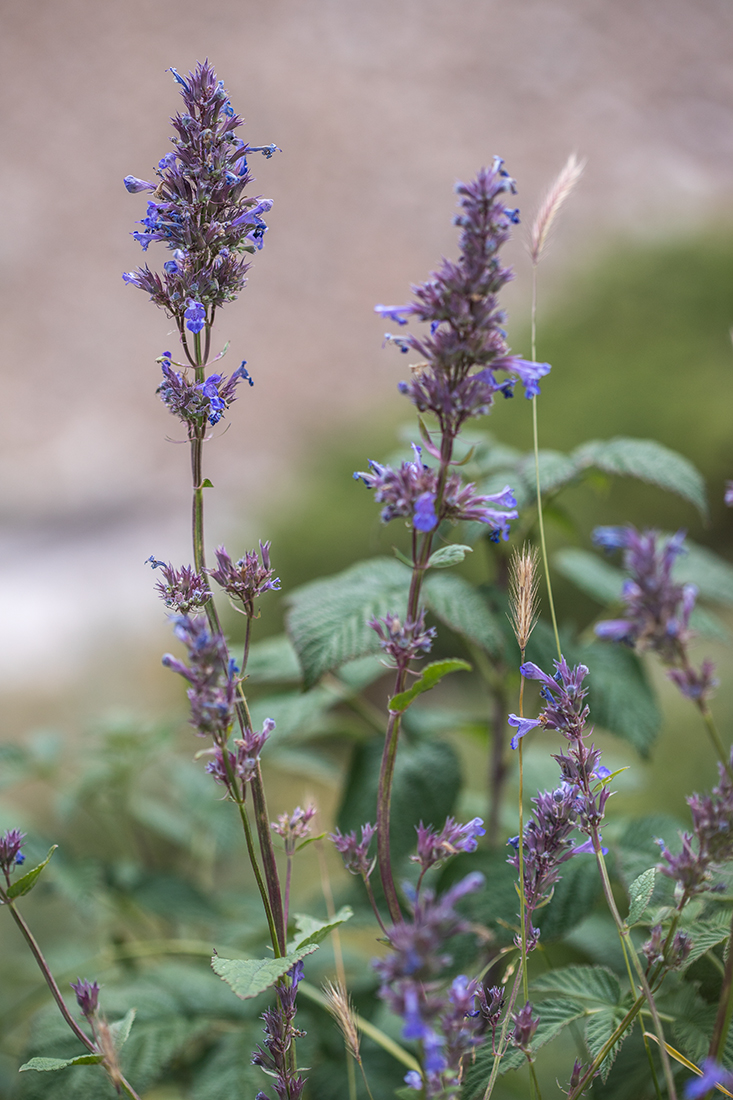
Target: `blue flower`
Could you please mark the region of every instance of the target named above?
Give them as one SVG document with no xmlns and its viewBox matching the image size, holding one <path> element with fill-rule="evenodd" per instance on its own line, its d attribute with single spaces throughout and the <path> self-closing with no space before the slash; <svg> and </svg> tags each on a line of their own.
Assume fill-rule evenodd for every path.
<svg viewBox="0 0 733 1100">
<path fill-rule="evenodd" d="M 156 183 L 151 182 L 140 179 L 132 175 L 128 175 L 123 180 L 126 190 L 131 193 L 139 193 L 145 191 L 154 191 L 158 187 Z"/>
<path fill-rule="evenodd" d="M 405 1083 L 411 1088 L 417 1090 L 421 1090 L 423 1086 L 423 1082 L 421 1074 L 417 1071 L 411 1069 L 404 1077 Z"/>
<path fill-rule="evenodd" d="M 428 532 L 434 529 L 438 522 L 437 516 L 434 509 L 435 499 L 435 494 L 431 492 L 424 492 L 415 500 L 413 523 L 415 529 L 424 532 Z"/>
<path fill-rule="evenodd" d="M 717 1085 L 720 1084 L 729 1089 L 733 1083 L 733 1075 L 710 1058 L 704 1060 L 702 1077 L 694 1078 L 687 1083 L 685 1090 L 685 1097 L 690 1100 L 704 1096 Z"/>
<path fill-rule="evenodd" d="M 206 310 L 202 303 L 189 298 L 187 308 L 184 314 L 186 326 L 192 333 L 196 334 L 200 332 L 204 327 L 206 319 Z"/>
<path fill-rule="evenodd" d="M 410 305 L 400 306 L 387 306 L 379 304 L 374 307 L 374 312 L 378 313 L 383 318 L 391 320 L 401 325 L 405 325 L 408 323 L 405 314 L 410 314 L 415 311 Z"/>
<path fill-rule="evenodd" d="M 517 728 L 517 732 L 512 738 L 510 744 L 513 750 L 517 750 L 520 739 L 526 735 L 530 730 L 542 724 L 538 719 L 532 719 L 520 717 L 512 713 L 508 717 L 508 724 Z"/>
</svg>

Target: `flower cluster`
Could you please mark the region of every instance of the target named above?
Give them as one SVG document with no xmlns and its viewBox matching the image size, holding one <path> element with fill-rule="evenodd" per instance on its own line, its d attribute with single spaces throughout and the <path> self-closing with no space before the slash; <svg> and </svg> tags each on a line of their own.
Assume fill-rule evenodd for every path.
<svg viewBox="0 0 733 1100">
<path fill-rule="evenodd" d="M 174 370 L 170 352 L 164 352 L 160 360 L 164 378 L 157 390 L 168 410 L 190 428 L 200 427 L 208 421 L 212 426 L 219 422 L 223 414 L 235 400 L 237 387 L 240 381 L 247 381 L 251 387 L 254 383 L 245 366 L 245 360 L 228 378 L 216 372 L 200 383 L 190 382 L 182 372 Z"/>
<path fill-rule="evenodd" d="M 598 829 L 603 819 L 606 803 L 611 793 L 606 782 L 610 774 L 609 770 L 600 763 L 601 753 L 594 745 L 585 744 L 586 730 L 589 708 L 584 701 L 588 690 L 582 686 L 589 669 L 581 663 L 571 669 L 563 657 L 555 663 L 556 672 L 552 678 L 531 661 L 519 666 L 523 677 L 540 681 L 542 685 L 540 692 L 546 704 L 538 719 L 526 719 L 513 715 L 509 715 L 509 723 L 517 728 L 517 733 L 512 740 L 512 747 L 516 748 L 520 739 L 532 728 L 539 726 L 562 732 L 569 742 L 568 753 L 555 754 L 554 758 L 559 764 L 563 783 L 570 787 L 578 827 L 590 838 L 589 844 L 576 847 L 573 852 L 594 851 L 600 840 Z"/>
<path fill-rule="evenodd" d="M 677 969 L 683 965 L 689 955 L 692 948 L 692 938 L 685 932 L 681 931 L 676 933 L 665 950 L 666 939 L 661 923 L 652 927 L 650 937 L 642 946 L 641 950 L 647 960 L 647 973 L 649 973 L 652 967 L 663 967 L 665 971 Z M 658 971 L 655 980 L 660 976 Z"/>
<path fill-rule="evenodd" d="M 184 566 L 178 571 L 171 564 L 160 561 L 151 556 L 147 561 L 153 569 L 161 569 L 164 580 L 156 583 L 155 587 L 167 607 L 180 614 L 187 614 L 190 610 L 201 609 L 211 596 L 205 577 L 195 571 L 192 567 Z"/>
<path fill-rule="evenodd" d="M 311 805 L 304 809 L 299 806 L 290 814 L 281 814 L 276 822 L 271 823 L 272 830 L 283 839 L 286 853 L 291 856 L 294 852 L 298 842 L 306 839 L 310 831 L 310 824 L 317 811 L 315 806 Z"/>
<path fill-rule="evenodd" d="M 376 618 L 369 621 L 368 625 L 378 634 L 381 648 L 393 659 L 398 669 L 406 668 L 408 664 L 422 653 L 429 652 L 436 634 L 435 628 L 425 628 L 425 610 L 421 610 L 415 620 L 408 619 L 403 623 L 398 616 L 390 614 L 383 618 Z"/>
<path fill-rule="evenodd" d="M 693 834 L 685 833 L 681 835 L 682 844 L 680 853 L 672 854 L 663 841 L 659 841 L 663 863 L 659 867 L 662 873 L 675 880 L 681 894 L 680 907 L 691 897 L 711 888 L 714 867 L 733 860 L 733 783 L 724 766 L 719 764 L 719 782 L 708 795 L 694 794 L 687 798 L 693 822 Z"/>
<path fill-rule="evenodd" d="M 7 880 L 12 870 L 26 860 L 21 850 L 26 834 L 17 829 L 12 829 L 5 832 L 0 838 L 0 866 Z"/>
<path fill-rule="evenodd" d="M 98 1007 L 98 1003 L 99 987 L 97 982 L 91 983 L 84 979 L 79 978 L 76 983 L 70 983 L 71 987 L 74 991 L 78 1005 L 84 1017 L 88 1019 L 92 1018 L 96 1014 Z"/>
<path fill-rule="evenodd" d="M 641 533 L 630 525 L 623 527 L 602 527 L 594 530 L 593 543 L 608 550 L 623 549 L 624 564 L 631 576 L 623 586 L 621 598 L 625 606 L 624 618 L 596 623 L 595 632 L 601 638 L 625 643 L 638 649 L 654 651 L 670 669 L 669 676 L 684 695 L 703 705 L 715 689 L 714 666 L 710 661 L 704 661 L 700 670 L 692 669 L 686 652 L 692 635 L 688 623 L 697 598 L 697 587 L 692 584 L 679 585 L 672 579 L 673 567 L 678 557 L 685 552 L 684 544 L 685 532 L 679 531 L 665 543 L 659 544 L 659 532 L 648 530 Z"/>
<path fill-rule="evenodd" d="M 235 298 L 244 284 L 248 265 L 243 255 L 261 248 L 267 227 L 262 217 L 272 206 L 271 200 L 245 196 L 244 191 L 252 179 L 248 169 L 248 155 L 256 151 L 270 157 L 277 147 L 251 147 L 235 134 L 244 121 L 233 111 L 226 90 L 207 61 L 185 77 L 170 69 L 181 90 L 185 109 L 172 120 L 176 135 L 171 140 L 175 149 L 161 158 L 156 171 L 157 183 L 128 176 L 124 182 L 129 193 L 150 192 L 146 215 L 140 223 L 143 230 L 132 233 L 145 252 L 153 241 L 163 242 L 172 252 L 172 258 L 163 265 L 163 275 L 151 271 L 147 265 L 124 275 L 124 281 L 147 292 L 153 301 L 175 317 L 180 331 L 198 332 L 212 320 L 215 309 Z"/>
<path fill-rule="evenodd" d="M 506 197 L 517 189 L 498 157 L 490 168 L 482 169 L 471 184 L 459 183 L 456 188 L 461 210 L 454 220 L 460 228 L 460 256 L 457 262 L 444 260 L 440 269 L 425 282 L 413 288 L 415 301 L 405 306 L 376 306 L 376 312 L 404 326 L 410 316 L 430 325 L 429 336 L 385 337 L 406 352 L 412 348 L 423 360 L 413 371 L 413 378 L 399 387 L 421 411 L 431 410 L 438 418 L 442 431 L 454 439 L 466 419 L 488 413 L 498 392 L 511 397 L 515 378 L 521 378 L 529 398 L 539 392 L 538 380 L 551 370 L 548 364 L 531 363 L 509 354 L 504 329 L 506 318 L 497 303 L 497 295 L 513 274 L 499 262 L 499 250 L 509 238 L 512 225 L 518 221 L 518 210 L 506 208 Z M 497 379 L 497 372 L 510 377 Z"/>
<path fill-rule="evenodd" d="M 190 722 L 199 736 L 211 736 L 218 744 L 224 744 L 233 723 L 238 669 L 229 656 L 223 636 L 210 633 L 204 620 L 186 615 L 171 616 L 175 634 L 188 650 L 189 666 L 169 654 L 165 654 L 162 663 L 185 678 L 191 685 L 187 692 L 191 710 Z"/>
<path fill-rule="evenodd" d="M 252 1056 L 252 1064 L 260 1067 L 274 1079 L 273 1087 L 279 1100 L 300 1100 L 306 1080 L 293 1068 L 294 1062 L 291 1056 L 291 1049 L 295 1039 L 304 1036 L 305 1032 L 295 1027 L 296 999 L 298 986 L 303 976 L 303 963 L 298 961 L 288 973 L 289 985 L 282 982 L 276 986 L 276 1006 L 266 1009 L 261 1018 L 265 1024 L 265 1038 L 263 1044 L 256 1049 Z M 254 1100 L 269 1100 L 268 1095 L 260 1090 Z"/>
<path fill-rule="evenodd" d="M 438 500 L 439 475 L 437 470 L 424 464 L 421 458 L 421 448 L 413 443 L 414 461 L 402 463 L 398 470 L 370 459 L 370 471 L 356 471 L 353 476 L 375 491 L 375 500 L 385 505 L 381 514 L 382 522 L 386 523 L 397 517 L 405 517 L 416 530 L 424 533 L 434 530 L 442 520 L 483 522 L 490 528 L 490 536 L 496 541 L 501 537 L 508 538 L 509 521 L 517 518 L 516 500 L 508 485 L 497 494 L 477 495 L 474 484 L 463 484 L 459 474 L 452 474 L 446 479 L 442 494 Z"/>
<path fill-rule="evenodd" d="M 423 1089 L 425 1097 L 457 1097 L 463 1058 L 481 1042 L 481 1010 L 476 1011 L 474 1002 L 480 985 L 459 975 L 445 994 L 438 975 L 451 961 L 444 951 L 445 943 L 453 936 L 468 929 L 468 925 L 454 910 L 459 899 L 483 886 L 483 876 L 476 872 L 468 875 L 439 898 L 429 889 L 420 894 L 408 888 L 412 903 L 412 919 L 395 924 L 389 931 L 390 953 L 372 963 L 381 981 L 379 995 L 393 1012 L 403 1018 L 403 1038 L 421 1042 L 424 1077 L 413 1070 L 405 1079 L 414 1089 Z"/>
<path fill-rule="evenodd" d="M 576 825 L 577 818 L 575 789 L 566 783 L 562 783 L 555 791 L 539 793 L 532 801 L 534 806 L 532 815 L 524 830 L 522 841 L 523 875 L 525 908 L 525 941 L 527 950 L 533 950 L 539 941 L 540 931 L 532 925 L 533 912 L 550 898 L 553 887 L 561 877 L 559 869 L 574 853 L 571 835 Z M 519 853 L 520 837 L 514 837 L 507 842 L 516 849 L 515 854 L 507 861 L 518 870 L 520 866 Z M 520 934 L 516 940 L 518 947 L 523 942 Z"/>
<path fill-rule="evenodd" d="M 533 1008 L 530 1002 L 526 1002 L 522 1009 L 512 1015 L 512 1020 L 515 1025 L 511 1035 L 511 1042 L 526 1054 L 530 1053 L 530 1044 L 539 1023 L 539 1016 L 535 1016 Z"/>
<path fill-rule="evenodd" d="M 232 598 L 241 602 L 247 615 L 251 618 L 255 616 L 254 601 L 267 590 L 279 591 L 280 587 L 280 579 L 273 576 L 274 571 L 271 567 L 269 554 L 270 542 L 259 542 L 260 552 L 259 557 L 256 550 L 248 552 L 234 564 L 231 558 L 223 546 L 216 549 L 217 568 L 209 570 L 210 575 Z"/>
<path fill-rule="evenodd" d="M 477 838 L 485 835 L 482 818 L 477 817 L 463 825 L 457 823 L 453 817 L 448 817 L 442 830 L 438 834 L 431 825 L 425 826 L 422 821 L 416 828 L 418 836 L 417 854 L 411 857 L 412 861 L 420 864 L 423 874 L 431 867 L 436 865 L 450 856 L 462 852 L 472 852 L 476 850 L 478 842 Z"/>
<path fill-rule="evenodd" d="M 246 729 L 242 738 L 234 740 L 234 752 L 221 743 L 216 744 L 209 752 L 211 758 L 206 766 L 206 770 L 217 781 L 230 788 L 232 777 L 236 777 L 247 784 L 254 776 L 261 751 L 270 734 L 276 728 L 273 719 L 265 718 L 261 732 Z"/>
<path fill-rule="evenodd" d="M 353 874 L 360 875 L 367 881 L 374 869 L 376 857 L 370 859 L 368 853 L 372 838 L 376 833 L 376 828 L 369 823 L 361 825 L 361 841 L 357 841 L 355 831 L 343 835 L 338 829 L 329 836 L 336 848 L 342 856 L 346 869 Z"/>
</svg>

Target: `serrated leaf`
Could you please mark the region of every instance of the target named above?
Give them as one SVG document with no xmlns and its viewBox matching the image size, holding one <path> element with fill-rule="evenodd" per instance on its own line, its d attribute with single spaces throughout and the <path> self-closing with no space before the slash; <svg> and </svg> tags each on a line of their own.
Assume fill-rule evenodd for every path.
<svg viewBox="0 0 733 1100">
<path fill-rule="evenodd" d="M 713 947 L 727 940 L 730 935 L 731 909 L 725 909 L 716 914 L 714 920 L 695 922 L 689 930 L 692 941 L 692 946 L 689 954 L 681 968 L 686 969 L 694 962 L 705 954 Z"/>
<path fill-rule="evenodd" d="M 619 1005 L 602 1009 L 590 1016 L 586 1024 L 585 1037 L 592 1059 L 596 1057 L 623 1019 L 626 1013 Z M 599 1073 L 604 1084 L 607 1080 L 616 1057 L 623 1043 L 634 1027 L 633 1022 L 620 1037 L 610 1050 L 601 1064 Z"/>
<path fill-rule="evenodd" d="M 250 712 L 255 728 L 261 729 L 264 719 L 269 718 L 275 721 L 277 742 L 279 746 L 286 740 L 316 732 L 323 732 L 327 721 L 328 711 L 340 701 L 340 695 L 329 688 L 319 685 L 306 692 L 294 691 L 260 698 L 250 705 Z"/>
<path fill-rule="evenodd" d="M 109 1031 L 116 1049 L 120 1050 L 127 1040 L 130 1034 L 131 1028 L 137 1012 L 136 1008 L 131 1008 L 122 1019 L 115 1022 L 109 1025 Z"/>
<path fill-rule="evenodd" d="M 652 867 L 645 871 L 634 880 L 629 887 L 630 907 L 626 922 L 627 926 L 631 927 L 641 918 L 649 903 L 655 887 L 656 867 Z"/>
<path fill-rule="evenodd" d="M 701 475 L 689 460 L 659 443 L 652 440 L 618 437 L 613 439 L 590 441 L 575 450 L 570 456 L 579 469 L 595 467 L 609 474 L 632 476 L 675 493 L 694 505 L 705 519 L 708 513 L 705 486 Z"/>
<path fill-rule="evenodd" d="M 35 1057 L 19 1067 L 19 1072 L 30 1070 L 45 1072 L 61 1070 L 74 1065 L 98 1064 L 102 1062 L 104 1055 L 90 1053 L 85 1055 L 81 1055 L 71 1059 L 64 1059 L 48 1057 Z"/>
<path fill-rule="evenodd" d="M 453 574 L 440 573 L 427 576 L 422 589 L 423 598 L 429 610 L 448 627 L 493 654 L 500 652 L 503 644 L 501 631 L 482 594 L 464 578 Z"/>
<path fill-rule="evenodd" d="M 26 895 L 35 885 L 39 877 L 49 862 L 58 845 L 54 844 L 49 850 L 47 857 L 42 863 L 30 870 L 20 878 L 13 882 L 6 892 L 8 897 L 12 899 Z"/>
<path fill-rule="evenodd" d="M 353 911 L 350 906 L 344 906 L 332 918 L 325 921 L 302 914 L 296 914 L 294 918 L 296 923 L 297 933 L 288 946 L 288 951 L 297 951 L 302 947 L 314 944 L 319 945 L 330 933 L 335 928 L 349 920 L 353 915 Z"/>
<path fill-rule="evenodd" d="M 390 558 L 376 558 L 358 564 L 336 576 L 312 582 L 298 589 L 290 596 L 287 629 L 303 670 L 305 688 L 312 687 L 326 671 L 332 671 L 348 661 L 379 651 L 378 635 L 368 625 L 369 620 L 392 613 L 405 618 L 411 573 L 404 565 Z"/>
<path fill-rule="evenodd" d="M 445 675 L 458 671 L 471 671 L 472 666 L 462 659 L 455 658 L 432 662 L 425 666 L 421 674 L 413 683 L 409 689 L 394 696 L 389 701 L 389 710 L 393 713 L 400 713 L 406 710 L 419 695 L 435 687 Z"/>
<path fill-rule="evenodd" d="M 532 992 L 549 992 L 572 998 L 592 1006 L 618 1005 L 621 1000 L 621 989 L 618 979 L 614 973 L 606 967 L 596 966 L 581 966 L 577 965 L 553 970 L 536 978 L 532 984 Z"/>
<path fill-rule="evenodd" d="M 457 564 L 464 560 L 466 554 L 472 552 L 472 548 L 468 546 L 459 544 L 452 544 L 438 549 L 431 556 L 428 562 L 427 568 L 447 568 Z"/>
<path fill-rule="evenodd" d="M 544 450 L 539 452 L 540 487 L 543 493 L 553 492 L 572 481 L 578 476 L 579 467 L 572 457 L 557 451 Z M 519 473 L 526 485 L 530 496 L 533 501 L 536 497 L 536 471 L 534 454 L 530 453 L 524 457 L 518 466 Z"/>
<path fill-rule="evenodd" d="M 216 955 L 211 960 L 212 970 L 223 979 L 242 1000 L 251 999 L 273 985 L 281 978 L 298 962 L 318 949 L 319 942 L 305 944 L 280 958 L 260 959 L 226 959 Z"/>
</svg>

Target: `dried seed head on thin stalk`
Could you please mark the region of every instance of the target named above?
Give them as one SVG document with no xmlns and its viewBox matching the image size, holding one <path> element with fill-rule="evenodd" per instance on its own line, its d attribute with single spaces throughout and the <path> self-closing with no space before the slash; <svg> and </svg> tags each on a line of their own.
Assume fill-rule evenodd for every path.
<svg viewBox="0 0 733 1100">
<path fill-rule="evenodd" d="M 328 1009 L 334 1017 L 342 1033 L 347 1050 L 357 1062 L 360 1062 L 360 1041 L 355 1012 L 352 1002 L 343 984 L 339 981 L 335 985 L 328 981 L 322 986 L 328 1003 Z"/>
<path fill-rule="evenodd" d="M 579 161 L 573 152 L 546 194 L 540 206 L 531 228 L 530 235 L 529 249 L 533 266 L 538 264 L 548 240 L 554 222 L 561 208 L 569 197 L 579 180 L 585 167 L 585 161 Z"/>
<path fill-rule="evenodd" d="M 509 588 L 509 616 L 520 650 L 524 653 L 530 636 L 538 619 L 538 577 L 537 573 L 538 555 L 534 548 L 525 544 L 521 551 L 515 548 L 510 563 Z"/>
</svg>

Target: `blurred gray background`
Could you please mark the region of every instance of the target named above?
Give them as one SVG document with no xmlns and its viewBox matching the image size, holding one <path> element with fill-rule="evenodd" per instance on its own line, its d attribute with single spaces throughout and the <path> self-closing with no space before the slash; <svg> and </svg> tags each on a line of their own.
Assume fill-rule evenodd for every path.
<svg viewBox="0 0 733 1100">
<path fill-rule="evenodd" d="M 168 632 L 143 559 L 149 556 L 188 560 L 188 458 L 179 429 L 155 396 L 158 354 L 175 345 L 166 317 L 120 277 L 143 258 L 130 233 L 144 212 L 145 196 L 128 196 L 121 181 L 128 172 L 146 178 L 168 146 L 170 117 L 180 101 L 167 65 L 185 71 L 208 56 L 247 122 L 245 140 L 280 145 L 282 154 L 255 162 L 256 192 L 274 199 L 265 248 L 254 260 L 248 288 L 218 319 L 218 342 L 231 341 L 231 367 L 245 357 L 255 381 L 208 448 L 206 472 L 217 487 L 209 506 L 211 546 L 227 535 L 232 516 L 254 536 L 256 515 L 278 498 L 286 511 L 303 490 L 305 459 L 331 435 L 393 403 L 405 360 L 380 346 L 384 326 L 372 312 L 374 303 L 405 301 L 407 288 L 454 248 L 452 186 L 499 152 L 519 184 L 518 201 L 527 222 L 545 188 L 572 150 L 589 160 L 584 180 L 568 209 L 543 273 L 546 301 L 563 278 L 616 238 L 657 239 L 730 218 L 733 177 L 733 8 L 727 0 L 274 0 L 222 0 L 206 7 L 191 0 L 4 0 L 0 38 L 2 114 L 0 188 L 4 415 L 0 496 L 0 688 L 10 700 L 3 735 L 17 735 L 32 703 L 35 720 L 59 716 L 59 692 L 84 673 L 88 709 L 144 695 L 154 674 L 148 661 Z M 518 276 L 508 295 L 509 308 L 526 316 L 529 278 L 520 234 L 510 251 Z M 148 258 L 159 267 L 165 257 L 152 246 Z"/>
</svg>

